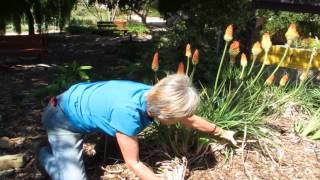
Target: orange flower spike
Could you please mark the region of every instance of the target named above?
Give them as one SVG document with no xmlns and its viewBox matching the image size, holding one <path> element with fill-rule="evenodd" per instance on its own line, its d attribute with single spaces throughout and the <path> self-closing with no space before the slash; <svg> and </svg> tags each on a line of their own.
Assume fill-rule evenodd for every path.
<svg viewBox="0 0 320 180">
<path fill-rule="evenodd" d="M 261 42 L 261 45 L 263 49 L 266 53 L 268 53 L 272 45 L 271 38 L 270 39 L 270 34 L 267 32 L 263 34 Z"/>
<path fill-rule="evenodd" d="M 184 70 L 184 66 L 183 62 L 180 62 L 178 66 L 177 73 L 177 74 L 184 75 L 185 74 Z"/>
<path fill-rule="evenodd" d="M 253 56 L 257 57 L 262 51 L 261 45 L 259 41 L 255 42 L 251 50 Z"/>
<path fill-rule="evenodd" d="M 191 50 L 191 45 L 188 43 L 186 47 L 186 49 L 185 56 L 189 58 L 190 58 L 192 53 Z"/>
<path fill-rule="evenodd" d="M 283 78 L 281 78 L 279 83 L 280 87 L 282 87 L 286 85 L 289 79 L 288 75 L 286 74 L 281 77 Z"/>
<path fill-rule="evenodd" d="M 272 84 L 275 78 L 275 75 L 273 74 L 271 74 L 267 79 L 265 82 L 265 84 L 267 84 L 269 86 Z"/>
<path fill-rule="evenodd" d="M 224 39 L 226 42 L 230 42 L 233 38 L 233 25 L 231 24 L 229 25 L 228 25 L 225 31 L 224 38 Z"/>
<path fill-rule="evenodd" d="M 153 58 L 152 65 L 152 69 L 155 73 L 159 68 L 159 58 L 158 60 L 159 57 L 158 52 L 155 52 Z"/>
<path fill-rule="evenodd" d="M 286 33 L 285 34 L 286 40 L 287 38 L 287 42 L 290 46 L 291 43 L 299 38 L 299 33 L 298 33 L 296 24 L 290 24 L 288 29 Z"/>
<path fill-rule="evenodd" d="M 229 51 L 230 56 L 237 56 L 239 54 L 240 50 L 240 42 L 238 41 L 233 41 L 230 46 Z"/>
<path fill-rule="evenodd" d="M 231 64 L 235 64 L 236 58 L 236 57 L 240 52 L 240 45 L 239 41 L 233 41 L 230 46 L 229 51 L 230 58 Z"/>
<path fill-rule="evenodd" d="M 199 60 L 199 53 L 198 49 L 196 49 L 193 54 L 192 58 L 192 62 L 194 65 L 198 64 Z"/>
<path fill-rule="evenodd" d="M 247 65 L 247 57 L 244 52 L 243 54 L 242 52 L 241 57 L 241 58 L 240 62 L 242 67 L 246 67 Z"/>
</svg>

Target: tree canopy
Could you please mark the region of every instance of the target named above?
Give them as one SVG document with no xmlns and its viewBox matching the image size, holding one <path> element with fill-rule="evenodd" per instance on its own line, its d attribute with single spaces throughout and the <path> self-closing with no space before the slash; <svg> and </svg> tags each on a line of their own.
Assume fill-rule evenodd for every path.
<svg viewBox="0 0 320 180">
<path fill-rule="evenodd" d="M 55 23 L 62 29 L 70 17 L 71 11 L 77 2 L 77 0 L 5 0 L 1 2 L 0 11 L 0 29 L 5 32 L 5 26 L 9 23 L 13 23 L 15 29 L 19 34 L 21 31 L 21 26 L 22 20 L 26 19 L 28 23 L 29 34 L 34 34 L 34 25 L 36 21 L 39 31 L 41 31 L 43 25 L 47 26 L 50 23 Z"/>
</svg>

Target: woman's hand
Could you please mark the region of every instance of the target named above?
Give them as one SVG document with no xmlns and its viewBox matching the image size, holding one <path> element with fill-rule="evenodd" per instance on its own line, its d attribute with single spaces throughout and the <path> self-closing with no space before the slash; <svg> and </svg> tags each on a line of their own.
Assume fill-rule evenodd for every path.
<svg viewBox="0 0 320 180">
<path fill-rule="evenodd" d="M 140 161 L 139 154 L 139 148 L 138 141 L 137 137 L 131 137 L 119 132 L 116 133 L 116 138 L 118 142 L 121 151 L 126 164 L 140 179 L 145 180 L 156 180 L 160 179 L 155 175 L 153 171 Z"/>
<path fill-rule="evenodd" d="M 218 127 L 214 124 L 199 116 L 195 115 L 192 116 L 187 118 L 186 118 L 180 121 L 180 122 L 186 126 L 197 130 L 203 132 L 208 133 L 226 140 L 231 143 L 235 146 L 237 144 L 234 138 L 235 131 L 223 130 L 222 128 Z"/>
<path fill-rule="evenodd" d="M 228 141 L 229 142 L 233 144 L 231 145 L 237 146 L 237 142 L 235 141 L 234 136 L 235 132 L 233 131 L 220 129 L 220 132 L 216 135 L 219 137 Z"/>
</svg>

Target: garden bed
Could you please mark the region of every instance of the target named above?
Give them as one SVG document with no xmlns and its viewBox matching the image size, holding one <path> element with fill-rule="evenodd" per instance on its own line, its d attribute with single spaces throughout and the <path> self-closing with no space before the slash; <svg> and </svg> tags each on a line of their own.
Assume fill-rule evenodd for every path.
<svg viewBox="0 0 320 180">
<path fill-rule="evenodd" d="M 275 114 L 266 120 L 273 131 L 274 137 L 273 141 L 280 145 L 271 147 L 260 144 L 255 140 L 248 139 L 246 146 L 241 146 L 241 139 L 239 139 L 240 147 L 234 149 L 233 154 L 228 153 L 224 146 L 217 144 L 214 157 L 210 154 L 205 160 L 188 166 L 188 179 L 313 179 L 320 179 L 320 142 L 303 139 L 295 135 L 293 128 L 297 117 L 303 115 L 299 110 L 295 111 L 291 109 Z M 43 179 L 35 164 L 35 154 L 36 147 L 45 137 L 45 132 L 40 123 L 40 114 L 43 107 L 40 101 L 31 96 L 33 90 L 46 85 L 53 74 L 57 72 L 55 66 L 46 66 L 31 64 L 11 65 L 0 66 L 0 78 L 1 82 L 0 101 L 0 119 L 1 137 L 5 136 L 12 140 L 12 147 L 1 150 L 1 155 L 22 153 L 26 154 L 26 162 L 24 166 L 3 176 L 4 179 Z M 96 72 L 100 72 L 104 74 L 110 74 L 109 79 L 116 78 L 127 78 L 122 64 L 132 63 L 130 57 L 120 57 L 121 51 L 115 47 L 121 47 L 121 39 L 115 39 L 91 35 L 79 35 L 75 36 L 58 35 L 49 37 L 49 63 L 60 65 L 76 60 L 83 65 L 89 64 L 93 66 Z M 126 177 L 131 180 L 135 176 L 125 168 L 119 154 L 110 151 L 108 159 L 102 158 L 104 153 L 103 148 L 97 148 L 94 156 L 90 148 L 94 145 L 101 147 L 100 141 L 101 136 L 89 136 L 86 141 L 87 154 L 85 160 L 88 175 L 90 179 L 120 179 Z M 156 141 L 150 141 L 141 136 L 141 159 L 156 169 L 158 162 L 172 159 L 163 152 L 159 151 L 159 146 Z M 102 163 L 104 159 L 106 164 Z"/>
</svg>

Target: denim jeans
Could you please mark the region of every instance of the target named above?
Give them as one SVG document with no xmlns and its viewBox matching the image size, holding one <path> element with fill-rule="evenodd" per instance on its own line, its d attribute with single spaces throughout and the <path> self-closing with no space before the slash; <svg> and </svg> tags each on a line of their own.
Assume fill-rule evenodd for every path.
<svg viewBox="0 0 320 180">
<path fill-rule="evenodd" d="M 41 148 L 38 155 L 40 164 L 46 171 L 50 177 L 54 180 L 85 180 L 86 176 L 85 169 L 82 156 L 83 134 L 73 127 L 67 119 L 59 105 L 54 107 L 49 104 L 42 115 L 42 122 L 47 131 L 50 147 L 45 147 Z"/>
</svg>

